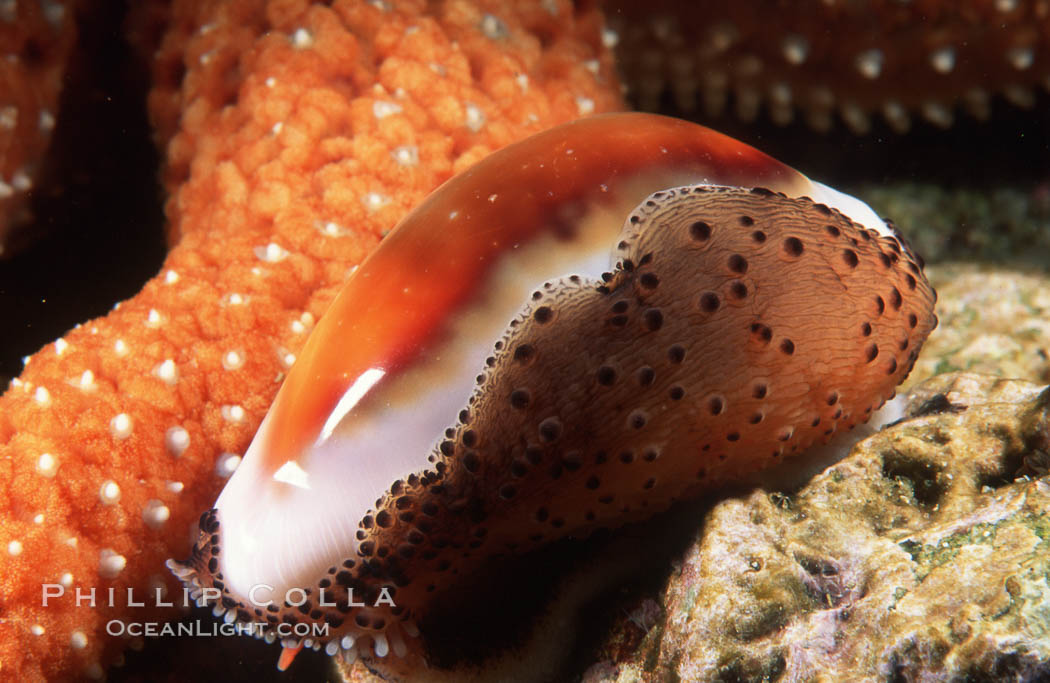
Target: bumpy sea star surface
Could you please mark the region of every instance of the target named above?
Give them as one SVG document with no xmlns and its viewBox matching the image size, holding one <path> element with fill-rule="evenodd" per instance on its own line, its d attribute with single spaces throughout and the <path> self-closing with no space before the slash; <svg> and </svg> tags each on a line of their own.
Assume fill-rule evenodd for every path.
<svg viewBox="0 0 1050 683">
<path fill-rule="evenodd" d="M 74 10 L 77 3 L 73 0 L 7 0 L 0 3 L 0 257 L 11 250 L 12 234 L 29 220 L 27 201 L 38 175 L 41 161 L 50 141 L 67 61 L 76 37 Z"/>
<path fill-rule="evenodd" d="M 828 130 L 837 118 L 856 133 L 868 133 L 875 117 L 882 117 L 895 132 L 906 132 L 916 116 L 943 128 L 951 125 L 958 107 L 981 119 L 988 118 L 992 99 L 1001 95 L 1016 106 L 1032 107 L 1037 90 L 1050 84 L 1050 6 L 1039 0 L 905 0 L 901 2 L 813 0 L 790 2 L 684 3 L 662 0 L 640 3 L 629 0 L 609 0 L 607 9 L 620 67 L 635 102 L 644 109 L 658 109 L 662 97 L 669 93 L 680 108 L 715 116 L 728 107 L 748 122 L 765 110 L 775 123 L 788 124 L 797 114 L 816 130 Z"/>
</svg>

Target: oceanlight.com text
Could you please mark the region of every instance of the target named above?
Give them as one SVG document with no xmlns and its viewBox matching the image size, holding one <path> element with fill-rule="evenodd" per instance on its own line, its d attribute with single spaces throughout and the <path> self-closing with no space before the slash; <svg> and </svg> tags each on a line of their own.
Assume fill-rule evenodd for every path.
<svg viewBox="0 0 1050 683">
<path fill-rule="evenodd" d="M 200 637 L 263 635 L 271 628 L 268 624 L 255 622 L 243 623 L 238 622 L 230 623 L 195 620 L 175 623 L 157 622 L 127 622 L 116 619 L 107 622 L 106 631 L 109 636 L 154 637 L 164 637 L 177 636 Z M 277 637 L 282 639 L 287 637 L 304 638 L 327 638 L 329 634 L 329 623 L 279 623 L 275 625 Z"/>
</svg>

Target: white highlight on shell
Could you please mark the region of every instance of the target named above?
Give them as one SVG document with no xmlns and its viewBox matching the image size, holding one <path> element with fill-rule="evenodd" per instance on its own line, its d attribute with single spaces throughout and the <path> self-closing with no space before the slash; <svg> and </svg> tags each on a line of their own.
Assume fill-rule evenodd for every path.
<svg viewBox="0 0 1050 683">
<path fill-rule="evenodd" d="M 246 356 L 243 350 L 237 349 L 232 349 L 223 354 L 222 361 L 223 368 L 229 371 L 237 370 L 243 367 L 246 359 Z"/>
<path fill-rule="evenodd" d="M 44 635 L 45 631 L 44 627 L 39 624 L 35 624 L 30 627 L 30 631 L 32 635 L 39 636 Z"/>
<path fill-rule="evenodd" d="M 278 360 L 282 367 L 286 370 L 290 369 L 294 364 L 296 360 L 296 355 L 286 349 L 282 348 L 278 350 Z"/>
<path fill-rule="evenodd" d="M 272 475 L 273 480 L 289 484 L 304 489 L 310 489 L 308 473 L 294 461 L 287 461 Z"/>
<path fill-rule="evenodd" d="M 863 76 L 869 79 L 876 79 L 881 75 L 884 61 L 884 53 L 876 47 L 862 52 L 858 54 L 855 61 L 855 65 L 859 73 Z"/>
<path fill-rule="evenodd" d="M 13 540 L 8 543 L 7 550 L 8 554 L 13 557 L 16 557 L 22 554 L 23 550 L 24 550 L 23 545 L 19 540 Z"/>
<path fill-rule="evenodd" d="M 174 457 L 178 458 L 183 454 L 190 444 L 190 436 L 187 430 L 181 426 L 174 426 L 167 429 L 165 433 L 165 447 L 168 453 Z"/>
<path fill-rule="evenodd" d="M 99 491 L 99 499 L 102 504 L 107 506 L 116 504 L 120 500 L 121 492 L 119 485 L 114 480 L 106 480 L 101 484 Z"/>
<path fill-rule="evenodd" d="M 184 483 L 180 481 L 168 481 L 165 486 L 166 490 L 171 493 L 177 494 L 182 492 L 185 487 Z"/>
<path fill-rule="evenodd" d="M 70 644 L 73 649 L 80 650 L 86 648 L 88 641 L 86 634 L 80 630 L 76 630 L 71 633 Z"/>
<path fill-rule="evenodd" d="M 328 440 L 338 424 L 387 372 L 381 368 L 370 368 L 362 373 L 347 390 L 332 410 L 320 433 L 320 440 Z"/>
<path fill-rule="evenodd" d="M 241 456 L 233 453 L 222 453 L 216 463 L 215 471 L 217 475 L 223 478 L 228 478 L 235 472 L 241 461 Z"/>
<path fill-rule="evenodd" d="M 484 111 L 476 104 L 469 102 L 465 104 L 465 125 L 471 132 L 478 132 L 485 125 L 486 119 Z"/>
<path fill-rule="evenodd" d="M 54 342 L 54 346 L 56 355 L 60 356 L 69 348 L 69 344 L 63 338 L 59 338 Z"/>
<path fill-rule="evenodd" d="M 111 434 L 115 439 L 122 440 L 127 438 L 131 435 L 133 426 L 132 421 L 129 415 L 125 413 L 120 413 L 111 419 L 110 424 L 110 430 Z"/>
<path fill-rule="evenodd" d="M 271 126 L 271 135 L 275 136 L 279 135 L 282 130 L 284 125 L 283 121 L 278 121 Z"/>
<path fill-rule="evenodd" d="M 34 401 L 41 406 L 45 407 L 50 404 L 50 394 L 45 387 L 38 387 L 34 393 Z"/>
<path fill-rule="evenodd" d="M 246 414 L 243 408 L 240 405 L 234 404 L 232 405 L 224 405 L 220 407 L 220 412 L 224 420 L 235 423 L 240 423 L 245 419 Z"/>
<path fill-rule="evenodd" d="M 114 578 L 120 574 L 126 566 L 127 562 L 126 558 L 111 549 L 107 548 L 100 551 L 99 560 L 99 573 L 102 578 Z"/>
<path fill-rule="evenodd" d="M 400 165 L 409 167 L 418 165 L 419 161 L 419 154 L 417 146 L 408 145 L 396 147 L 391 153 L 392 158 Z"/>
<path fill-rule="evenodd" d="M 177 383 L 178 377 L 178 371 L 173 359 L 166 359 L 153 368 L 153 375 L 169 385 L 173 385 Z"/>
<path fill-rule="evenodd" d="M 157 499 L 150 499 L 146 504 L 143 510 L 142 516 L 145 523 L 151 528 L 155 530 L 161 528 L 170 517 L 170 509 L 161 501 Z"/>
<path fill-rule="evenodd" d="M 60 576 L 58 581 L 63 587 L 68 588 L 73 585 L 73 576 L 71 572 L 65 572 Z"/>
<path fill-rule="evenodd" d="M 277 263 L 287 258 L 290 253 L 278 244 L 272 242 L 264 246 L 257 246 L 252 249 L 257 258 L 265 262 L 272 263 Z"/>
<path fill-rule="evenodd" d="M 383 100 L 376 100 L 373 104 L 373 116 L 377 119 L 382 119 L 388 116 L 398 114 L 403 111 L 402 107 L 397 103 Z"/>
<path fill-rule="evenodd" d="M 595 110 L 595 101 L 591 98 L 583 96 L 579 96 L 576 98 L 577 112 L 579 116 L 586 116 L 592 114 Z"/>
<path fill-rule="evenodd" d="M 155 309 L 151 309 L 148 311 L 146 325 L 152 328 L 157 328 L 163 324 L 163 316 Z"/>
<path fill-rule="evenodd" d="M 33 522 L 38 525 L 43 524 L 45 518 L 43 514 L 39 513 L 33 517 Z"/>
<path fill-rule="evenodd" d="M 241 294 L 237 293 L 231 293 L 226 297 L 226 301 L 229 305 L 233 305 L 235 306 L 244 304 L 246 300 Z"/>
<path fill-rule="evenodd" d="M 37 458 L 36 469 L 40 475 L 50 478 L 55 476 L 58 466 L 58 461 L 52 454 L 44 452 Z"/>
<path fill-rule="evenodd" d="M 122 357 L 128 353 L 128 347 L 126 343 L 121 339 L 117 339 L 114 344 L 114 352 L 118 357 Z"/>
</svg>

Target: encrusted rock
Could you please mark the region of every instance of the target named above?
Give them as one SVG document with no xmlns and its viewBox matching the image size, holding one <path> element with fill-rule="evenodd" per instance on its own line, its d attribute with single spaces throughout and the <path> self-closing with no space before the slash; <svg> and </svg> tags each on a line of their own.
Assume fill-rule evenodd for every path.
<svg viewBox="0 0 1050 683">
<path fill-rule="evenodd" d="M 636 652 L 613 672 L 606 661 L 588 671 L 588 681 L 887 680 L 1044 680 L 1050 676 L 1050 486 L 1046 477 L 1050 444 L 1050 389 L 1026 382 L 969 374 L 946 374 L 923 383 L 909 394 L 907 418 L 859 443 L 847 457 L 792 494 L 776 493 L 774 484 L 717 504 L 709 513 L 700 538 L 684 556 L 663 597 L 664 619 L 651 629 Z"/>
</svg>

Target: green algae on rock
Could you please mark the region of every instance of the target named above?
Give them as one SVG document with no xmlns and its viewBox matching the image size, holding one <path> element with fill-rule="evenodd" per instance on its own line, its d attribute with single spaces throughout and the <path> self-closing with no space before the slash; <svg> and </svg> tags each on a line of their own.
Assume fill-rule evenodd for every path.
<svg viewBox="0 0 1050 683">
<path fill-rule="evenodd" d="M 749 680 L 917 680 L 922 679 L 1033 680 L 1050 673 L 1050 481 L 1031 475 L 1045 473 L 1046 449 L 1050 443 L 1050 389 L 1026 382 L 971 374 L 944 374 L 922 384 L 908 395 L 908 418 L 859 443 L 848 457 L 790 496 L 759 489 L 744 498 L 728 499 L 712 508 L 702 534 L 671 579 L 664 596 L 665 617 L 617 673 L 591 668 L 590 681 Z"/>
</svg>

